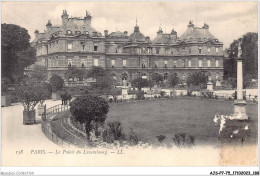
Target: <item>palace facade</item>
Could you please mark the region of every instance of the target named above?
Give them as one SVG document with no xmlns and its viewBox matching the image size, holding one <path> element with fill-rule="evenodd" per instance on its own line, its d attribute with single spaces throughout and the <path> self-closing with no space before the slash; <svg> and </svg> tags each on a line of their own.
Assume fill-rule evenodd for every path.
<svg viewBox="0 0 260 176">
<path fill-rule="evenodd" d="M 189 74 L 195 71 L 204 71 L 209 75 L 212 81 L 222 80 L 223 74 L 223 61 L 224 57 L 223 50 L 223 44 L 210 33 L 209 29 L 209 25 L 205 24 L 202 28 L 197 27 L 190 21 L 185 32 L 179 37 L 174 29 L 169 33 L 164 33 L 160 27 L 158 31 L 155 39 L 151 40 L 149 36 L 144 36 L 141 31 L 138 25 L 134 26 L 134 31 L 129 35 L 127 31 L 122 32 L 118 31 L 109 33 L 106 29 L 103 35 L 91 26 L 92 17 L 86 10 L 86 16 L 83 18 L 74 17 L 70 18 L 65 9 L 62 14 L 62 25 L 58 26 L 53 26 L 49 20 L 44 33 L 40 33 L 37 29 L 35 32 L 35 38 L 32 43 L 37 52 L 37 64 L 46 66 L 50 77 L 53 74 L 58 74 L 63 77 L 68 67 L 74 66 L 84 69 L 89 69 L 93 66 L 99 66 L 105 68 L 118 83 L 122 83 L 122 80 L 130 81 L 136 78 L 141 77 L 145 79 L 151 79 L 152 74 L 157 73 L 161 74 L 166 82 L 170 74 L 177 74 L 179 78 L 185 82 Z M 89 79 L 79 80 L 85 83 L 92 81 Z"/>
</svg>

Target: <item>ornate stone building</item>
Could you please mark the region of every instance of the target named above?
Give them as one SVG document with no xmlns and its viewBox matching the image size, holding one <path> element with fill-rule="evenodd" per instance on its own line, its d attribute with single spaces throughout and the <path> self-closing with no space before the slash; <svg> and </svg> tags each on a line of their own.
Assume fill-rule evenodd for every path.
<svg viewBox="0 0 260 176">
<path fill-rule="evenodd" d="M 179 38 L 174 28 L 169 34 L 163 33 L 161 28 L 158 30 L 156 38 L 152 40 L 147 36 L 143 35 L 137 23 L 133 32 L 129 36 L 127 31 L 123 32 L 118 31 L 110 33 L 105 29 L 104 35 L 94 29 L 91 25 L 92 16 L 87 12 L 85 18 L 76 18 L 78 17 L 69 18 L 66 10 L 64 10 L 62 16 L 62 26 L 54 26 L 48 21 L 45 32 L 40 34 L 38 30 L 35 31 L 35 38 L 32 44 L 37 50 L 38 63 L 46 66 L 49 72 L 49 76 L 55 73 L 64 77 L 65 73 L 69 66 L 74 66 L 85 69 L 89 69 L 93 66 L 99 66 L 109 70 L 112 77 L 121 83 L 123 79 L 130 81 L 138 77 L 146 79 L 150 79 L 153 73 L 157 73 L 162 74 L 166 82 L 169 74 L 177 74 L 180 79 L 184 81 L 191 72 L 198 71 L 204 71 L 210 76 L 213 81 L 217 79 L 222 81 L 223 73 L 223 43 L 219 41 L 209 32 L 209 27 L 206 23 L 202 28 L 197 27 L 190 21 L 185 32 Z M 92 80 L 85 79 L 82 81 L 86 83 Z"/>
</svg>

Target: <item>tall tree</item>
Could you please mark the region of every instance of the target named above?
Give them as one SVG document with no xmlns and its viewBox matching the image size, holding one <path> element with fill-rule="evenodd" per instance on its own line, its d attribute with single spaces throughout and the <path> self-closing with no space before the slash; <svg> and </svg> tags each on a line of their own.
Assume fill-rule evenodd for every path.
<svg viewBox="0 0 260 176">
<path fill-rule="evenodd" d="M 141 90 L 142 87 L 147 87 L 148 86 L 148 82 L 147 79 L 144 79 L 140 77 L 141 78 L 137 78 L 133 80 L 132 81 L 131 83 L 132 85 L 140 90 Z"/>
<path fill-rule="evenodd" d="M 244 78 L 251 79 L 257 79 L 258 77 L 258 35 L 257 33 L 253 33 L 249 32 L 251 33 L 247 33 L 240 38 L 232 42 L 228 50 L 228 53 L 229 59 L 224 61 L 224 79 L 232 78 L 236 78 L 236 59 L 238 55 L 238 42 L 242 42 L 241 46 L 242 52 L 241 56 L 244 60 L 243 61 L 243 68 Z"/>
<path fill-rule="evenodd" d="M 32 64 L 36 61 L 36 54 L 35 49 L 30 46 L 30 37 L 27 30 L 17 25 L 11 24 L 7 24 L 3 23 L 5 24 L 1 24 L 1 34 L 2 32 L 1 41 L 1 48 L 2 52 L 1 65 L 2 72 L 1 70 L 2 77 L 4 77 L 8 78 L 13 82 L 14 82 L 22 77 L 24 72 L 24 68 Z"/>
</svg>

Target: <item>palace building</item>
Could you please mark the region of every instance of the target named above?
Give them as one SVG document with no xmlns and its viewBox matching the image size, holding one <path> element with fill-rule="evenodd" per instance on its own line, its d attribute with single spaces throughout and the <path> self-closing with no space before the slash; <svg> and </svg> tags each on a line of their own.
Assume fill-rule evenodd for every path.
<svg viewBox="0 0 260 176">
<path fill-rule="evenodd" d="M 195 71 L 204 71 L 209 75 L 212 81 L 222 80 L 223 74 L 223 61 L 224 57 L 223 48 L 223 44 L 210 33 L 209 29 L 209 25 L 205 24 L 202 28 L 197 27 L 190 21 L 185 32 L 178 37 L 176 30 L 172 29 L 171 33 L 164 33 L 160 27 L 157 33 L 156 38 L 152 40 L 149 36 L 144 36 L 137 23 L 131 35 L 126 31 L 122 32 L 118 31 L 109 33 L 106 29 L 103 35 L 91 26 L 92 17 L 87 10 L 85 18 L 72 17 L 70 18 L 65 9 L 62 14 L 62 25 L 58 26 L 53 26 L 49 20 L 44 33 L 40 33 L 37 29 L 35 32 L 35 38 L 32 43 L 37 52 L 37 63 L 46 66 L 50 77 L 53 74 L 57 74 L 63 77 L 66 71 L 69 67 L 73 66 L 84 69 L 89 69 L 93 66 L 99 66 L 105 68 L 118 83 L 122 83 L 122 80 L 130 81 L 136 78 L 141 77 L 145 79 L 151 79 L 151 75 L 155 73 L 161 74 L 167 82 L 168 75 L 175 74 L 184 82 L 187 78 L 189 74 Z M 85 85 L 92 80 L 89 79 L 77 80 Z M 65 80 L 67 84 L 70 80 Z"/>
</svg>

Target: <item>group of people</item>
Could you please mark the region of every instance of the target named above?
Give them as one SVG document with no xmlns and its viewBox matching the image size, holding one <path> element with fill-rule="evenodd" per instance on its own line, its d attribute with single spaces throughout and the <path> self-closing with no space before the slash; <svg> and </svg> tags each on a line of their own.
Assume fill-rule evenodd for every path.
<svg viewBox="0 0 260 176">
<path fill-rule="evenodd" d="M 62 105 L 67 105 L 68 101 L 70 102 L 72 98 L 72 96 L 66 91 L 62 91 L 60 96 L 61 96 L 62 101 Z"/>
</svg>

